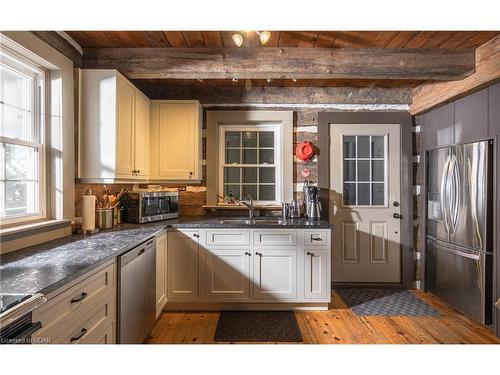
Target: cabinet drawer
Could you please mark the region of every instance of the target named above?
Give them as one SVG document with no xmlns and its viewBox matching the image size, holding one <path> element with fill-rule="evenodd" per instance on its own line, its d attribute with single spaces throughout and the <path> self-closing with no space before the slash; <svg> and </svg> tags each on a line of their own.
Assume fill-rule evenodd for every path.
<svg viewBox="0 0 500 375">
<path fill-rule="evenodd" d="M 279 229 L 274 231 L 254 231 L 254 245 L 261 246 L 297 246 L 297 231 L 291 231 L 283 230 Z"/>
<path fill-rule="evenodd" d="M 328 244 L 328 239 L 327 232 L 325 231 L 316 231 L 313 230 L 309 231 L 304 231 L 304 245 L 307 246 L 327 246 Z"/>
<path fill-rule="evenodd" d="M 36 337 L 55 337 L 66 329 L 77 320 L 78 320 L 87 308 L 95 303 L 109 293 L 114 291 L 115 286 L 114 281 L 115 266 L 112 264 L 107 267 L 90 276 L 84 280 L 58 295 L 33 311 L 33 320 L 41 322 L 43 328 L 36 333 Z"/>
<path fill-rule="evenodd" d="M 228 230 L 206 230 L 206 242 L 207 246 L 226 246 L 224 245 L 236 246 L 240 245 L 244 246 L 250 244 L 250 231 Z"/>
<path fill-rule="evenodd" d="M 116 295 L 111 295 L 104 301 L 79 320 L 61 335 L 55 339 L 53 343 L 60 344 L 77 344 L 81 343 L 90 344 L 96 344 L 103 341 L 103 335 L 109 343 L 115 342 L 114 337 L 109 337 L 109 326 L 114 326 L 115 306 L 114 299 Z M 113 335 L 114 330 L 112 330 Z"/>
</svg>

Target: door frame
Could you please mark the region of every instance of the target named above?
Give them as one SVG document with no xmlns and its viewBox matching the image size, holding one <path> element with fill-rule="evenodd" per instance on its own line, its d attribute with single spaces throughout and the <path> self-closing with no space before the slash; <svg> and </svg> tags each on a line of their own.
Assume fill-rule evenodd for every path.
<svg viewBox="0 0 500 375">
<path fill-rule="evenodd" d="M 323 151 L 318 156 L 318 185 L 320 189 L 320 199 L 325 212 L 325 217 L 329 217 L 330 161 L 330 124 L 400 124 L 401 149 L 400 168 L 401 190 L 401 214 L 402 218 L 401 227 L 401 257 L 402 261 L 401 268 L 401 284 L 350 284 L 350 286 L 372 286 L 395 287 L 407 289 L 413 289 L 415 273 L 414 265 L 413 242 L 413 169 L 412 161 L 413 157 L 412 144 L 412 119 L 409 112 L 319 112 L 318 117 L 318 148 Z"/>
</svg>

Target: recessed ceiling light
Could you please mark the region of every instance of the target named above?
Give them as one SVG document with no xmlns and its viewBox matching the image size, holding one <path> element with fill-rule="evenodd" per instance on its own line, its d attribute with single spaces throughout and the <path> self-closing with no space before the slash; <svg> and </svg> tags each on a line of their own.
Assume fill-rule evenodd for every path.
<svg viewBox="0 0 500 375">
<path fill-rule="evenodd" d="M 237 33 L 235 34 L 233 34 L 232 37 L 233 42 L 237 45 L 235 46 L 241 47 L 243 43 L 243 36 L 241 34 Z"/>
</svg>

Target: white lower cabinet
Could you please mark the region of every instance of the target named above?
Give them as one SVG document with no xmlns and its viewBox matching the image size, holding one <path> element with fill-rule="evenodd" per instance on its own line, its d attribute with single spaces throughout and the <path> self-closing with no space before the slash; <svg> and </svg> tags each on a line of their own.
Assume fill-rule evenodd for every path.
<svg viewBox="0 0 500 375">
<path fill-rule="evenodd" d="M 297 295 L 297 249 L 261 249 L 257 248 L 254 252 L 253 293 L 254 299 L 265 300 L 269 300 L 278 302 L 284 299 L 296 299 Z"/>
<path fill-rule="evenodd" d="M 220 299 L 224 300 L 235 299 L 248 299 L 250 296 L 250 287 L 251 283 L 250 276 L 250 262 L 251 256 L 250 249 L 224 249 L 220 250 L 216 249 L 207 250 L 205 259 L 206 261 L 206 299 Z"/>
<path fill-rule="evenodd" d="M 241 308 L 252 304 L 297 303 L 317 303 L 326 306 L 330 301 L 330 243 L 330 230 L 324 229 L 314 230 L 314 238 L 321 238 L 321 241 L 310 241 L 312 231 L 304 229 L 220 229 L 170 230 L 167 236 L 167 310 L 172 302 L 172 308 L 192 302 L 201 302 L 200 307 L 212 303 L 242 303 Z M 197 305 L 189 305 L 195 309 Z"/>
<path fill-rule="evenodd" d="M 304 299 L 320 299 L 327 298 L 330 290 L 328 280 L 328 269 L 327 265 L 328 259 L 328 251 L 325 249 L 308 249 L 305 251 L 304 264 Z"/>
<path fill-rule="evenodd" d="M 158 318 L 167 301 L 166 280 L 166 269 L 167 265 L 166 263 L 167 239 L 166 232 L 157 236 L 156 241 L 156 318 Z"/>
<path fill-rule="evenodd" d="M 199 255 L 199 231 L 173 231 L 168 233 L 167 246 L 167 298 L 175 300 L 197 300 L 199 295 L 199 269 L 198 265 Z"/>
<path fill-rule="evenodd" d="M 32 337 L 34 343 L 78 344 L 83 343 L 92 344 L 109 343 L 116 343 L 116 264 L 114 261 L 86 274 L 58 290 L 51 293 L 47 296 L 48 301 L 33 311 L 33 320 L 42 322 L 42 328 L 34 333 Z"/>
</svg>

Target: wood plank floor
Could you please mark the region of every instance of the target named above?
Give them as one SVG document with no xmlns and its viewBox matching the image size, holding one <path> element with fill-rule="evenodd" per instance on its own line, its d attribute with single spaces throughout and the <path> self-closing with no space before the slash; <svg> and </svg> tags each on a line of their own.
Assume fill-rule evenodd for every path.
<svg viewBox="0 0 500 375">
<path fill-rule="evenodd" d="M 392 317 L 370 316 L 358 316 L 353 313 L 342 300 L 333 290 L 332 295 L 332 303 L 328 311 L 299 311 L 295 313 L 305 344 L 438 344 L 487 344 L 500 342 L 488 328 L 474 322 L 443 304 L 439 300 L 421 291 L 414 291 L 414 293 L 435 308 L 442 312 L 443 316 L 437 317 L 416 317 L 398 316 Z M 163 312 L 152 332 L 148 342 L 154 344 L 214 344 L 213 338 L 217 324 L 219 313 L 211 311 L 200 312 L 186 311 Z"/>
</svg>

